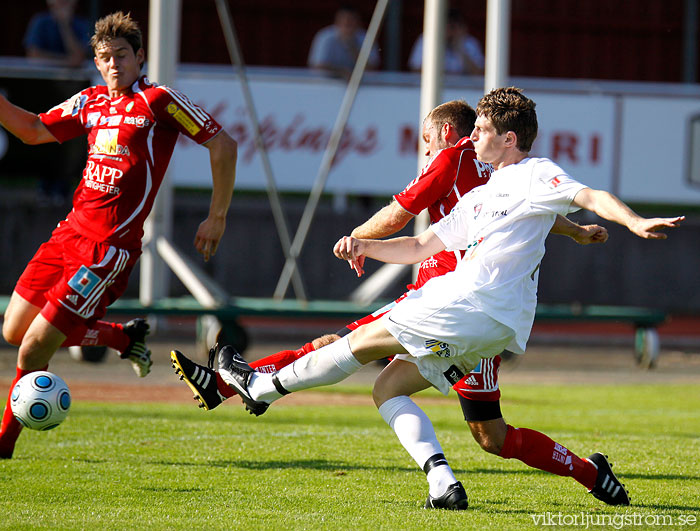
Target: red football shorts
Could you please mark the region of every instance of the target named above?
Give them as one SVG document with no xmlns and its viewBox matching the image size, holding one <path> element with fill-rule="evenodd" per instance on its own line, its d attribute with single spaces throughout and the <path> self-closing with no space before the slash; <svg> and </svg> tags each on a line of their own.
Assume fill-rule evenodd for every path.
<svg viewBox="0 0 700 531">
<path fill-rule="evenodd" d="M 477 401 L 496 401 L 500 399 L 500 390 L 498 384 L 498 373 L 501 359 L 498 355 L 492 358 L 482 359 L 478 366 L 453 386 L 453 388 L 458 394 L 467 399 Z M 351 331 L 363 325 L 377 320 L 390 310 L 400 301 L 408 295 L 408 291 L 394 301 L 377 310 L 373 313 L 353 322 L 345 327 Z M 409 290 L 416 289 L 415 286 L 408 285 Z"/>
<path fill-rule="evenodd" d="M 26 267 L 18 281 L 15 290 L 20 296 L 32 304 L 42 308 L 41 315 L 67 336 L 76 324 L 90 325 L 105 315 L 107 307 L 123 294 L 127 286 L 129 276 L 141 253 L 141 249 L 131 250 L 120 249 L 108 244 L 96 242 L 77 233 L 64 221 L 53 232 L 50 239 L 41 246 Z"/>
</svg>

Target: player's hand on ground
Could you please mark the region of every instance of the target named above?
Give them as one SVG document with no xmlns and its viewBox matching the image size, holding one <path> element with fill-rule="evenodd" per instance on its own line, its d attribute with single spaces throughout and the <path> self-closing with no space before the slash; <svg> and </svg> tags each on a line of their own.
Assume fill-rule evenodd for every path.
<svg viewBox="0 0 700 531">
<path fill-rule="evenodd" d="M 211 257 L 215 255 L 219 243 L 225 230 L 225 218 L 219 220 L 215 218 L 207 217 L 199 226 L 194 241 L 194 245 L 196 249 L 203 257 L 207 262 Z"/>
<path fill-rule="evenodd" d="M 658 232 L 663 229 L 678 227 L 683 220 L 685 220 L 685 215 L 672 218 L 643 218 L 629 228 L 631 232 L 644 239 L 666 239 L 668 235 L 663 232 Z"/>
<path fill-rule="evenodd" d="M 608 239 L 608 232 L 606 228 L 595 224 L 587 225 L 581 226 L 581 230 L 576 234 L 571 237 L 579 244 L 584 245 L 598 243 L 605 243 Z"/>
<path fill-rule="evenodd" d="M 356 238 L 349 236 L 343 236 L 335 245 L 333 251 L 336 257 L 343 260 L 347 260 L 351 268 L 356 271 L 358 277 L 364 273 L 363 267 L 365 258 L 362 252 L 362 241 Z"/>
</svg>

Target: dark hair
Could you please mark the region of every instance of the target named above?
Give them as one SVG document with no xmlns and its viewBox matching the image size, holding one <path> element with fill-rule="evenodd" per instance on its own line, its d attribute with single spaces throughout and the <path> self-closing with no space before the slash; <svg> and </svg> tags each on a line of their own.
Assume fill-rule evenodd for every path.
<svg viewBox="0 0 700 531">
<path fill-rule="evenodd" d="M 124 38 L 132 48 L 135 54 L 143 47 L 142 42 L 142 34 L 138 23 L 132 19 L 130 13 L 125 14 L 120 11 L 108 15 L 98 20 L 95 24 L 95 31 L 90 41 L 93 51 L 96 52 L 97 46 L 104 42 L 109 42 L 118 38 Z"/>
<path fill-rule="evenodd" d="M 521 89 L 513 87 L 495 89 L 481 98 L 476 108 L 477 115 L 486 117 L 492 122 L 497 133 L 501 135 L 512 130 L 517 136 L 517 148 L 524 152 L 529 152 L 537 135 L 538 128 L 537 117 L 535 109 L 536 104 L 522 93 Z"/>
<path fill-rule="evenodd" d="M 476 119 L 476 113 L 472 107 L 463 100 L 454 100 L 442 104 L 433 109 L 427 116 L 426 119 L 439 127 L 448 122 L 457 132 L 462 137 L 469 136 L 474 127 L 474 123 Z"/>
</svg>

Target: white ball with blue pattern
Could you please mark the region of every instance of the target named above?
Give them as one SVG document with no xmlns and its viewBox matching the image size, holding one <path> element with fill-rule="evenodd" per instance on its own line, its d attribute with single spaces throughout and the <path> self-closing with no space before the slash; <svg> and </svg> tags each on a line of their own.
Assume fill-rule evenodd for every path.
<svg viewBox="0 0 700 531">
<path fill-rule="evenodd" d="M 47 371 L 36 371 L 22 377 L 13 388 L 11 396 L 11 406 L 13 415 L 23 426 L 31 429 L 45 431 L 57 427 L 67 416 L 71 403 L 70 391 L 64 380 L 55 374 Z"/>
</svg>

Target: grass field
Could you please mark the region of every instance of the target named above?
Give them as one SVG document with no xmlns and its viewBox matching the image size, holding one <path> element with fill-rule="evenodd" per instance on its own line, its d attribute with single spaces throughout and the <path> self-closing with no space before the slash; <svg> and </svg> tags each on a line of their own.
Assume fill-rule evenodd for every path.
<svg viewBox="0 0 700 531">
<path fill-rule="evenodd" d="M 606 525 L 589 528 L 660 529 L 700 520 L 700 390 L 690 385 L 548 386 L 510 385 L 502 404 L 507 420 L 514 425 L 540 429 L 583 457 L 599 449 L 609 455 L 616 472 L 630 490 L 633 506 L 613 509 L 592 498 L 575 481 L 530 469 L 518 461 L 506 461 L 481 451 L 471 439 L 454 396 L 442 400 L 437 393 L 420 394 L 418 400 L 435 424 L 443 449 L 470 496 L 470 509 L 462 513 L 421 509 L 427 493 L 426 480 L 372 406 L 275 406 L 259 419 L 246 414 L 237 402 L 207 413 L 189 405 L 149 404 L 75 403 L 65 424 L 50 433 L 24 431 L 12 460 L 0 462 L 1 529 L 67 528 L 72 529 L 518 529 L 538 528 L 537 515 L 549 516 L 548 522 L 575 524 L 561 527 L 585 529 L 584 517 Z M 369 389 L 335 387 L 331 390 L 369 394 Z"/>
</svg>

